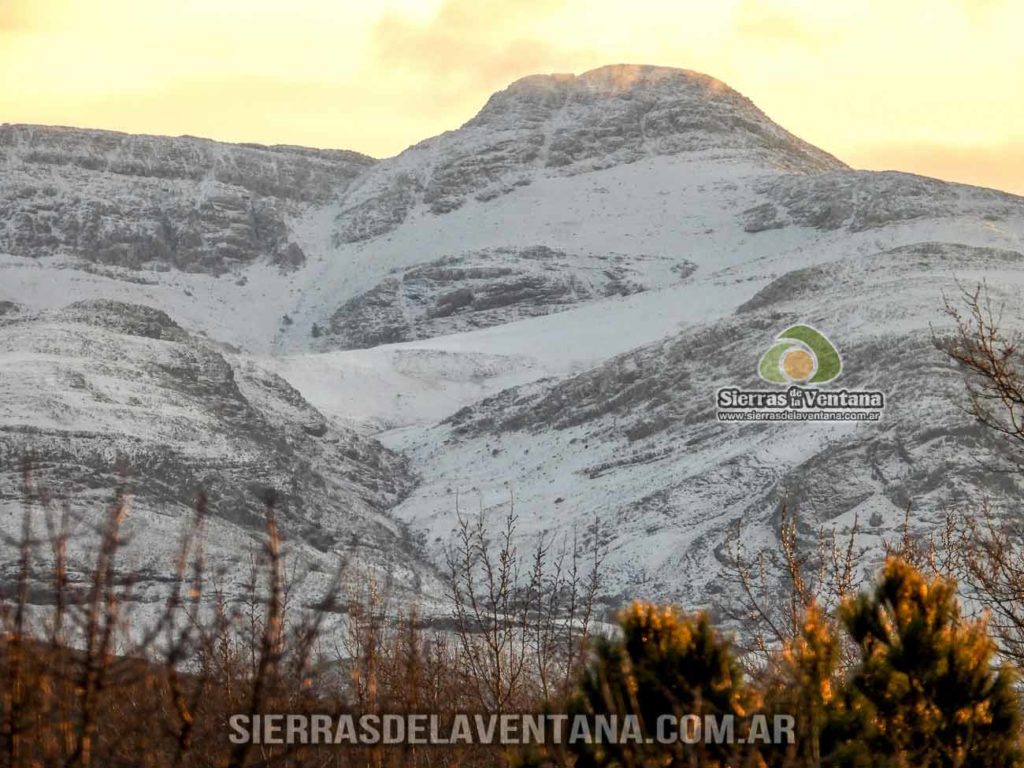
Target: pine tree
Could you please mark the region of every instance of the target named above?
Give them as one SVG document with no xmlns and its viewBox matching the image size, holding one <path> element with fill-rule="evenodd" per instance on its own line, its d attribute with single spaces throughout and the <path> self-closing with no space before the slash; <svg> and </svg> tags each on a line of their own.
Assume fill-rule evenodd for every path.
<svg viewBox="0 0 1024 768">
<path fill-rule="evenodd" d="M 658 718 L 663 715 L 734 716 L 737 735 L 741 735 L 742 719 L 754 703 L 730 644 L 718 634 L 705 613 L 685 617 L 672 608 L 637 602 L 620 616 L 621 638 L 598 640 L 594 659 L 585 672 L 573 711 L 591 715 L 637 715 L 645 735 L 656 736 Z M 699 743 L 666 745 L 622 744 L 576 745 L 576 767 L 669 765 L 690 766 L 738 766 L 736 745 Z"/>
<path fill-rule="evenodd" d="M 1019 739 L 1020 717 L 1014 677 L 1008 668 L 995 666 L 996 649 L 983 622 L 963 619 L 955 593 L 955 585 L 939 577 L 929 580 L 901 559 L 889 558 L 876 588 L 844 603 L 839 614 L 860 655 L 848 681 L 841 709 L 834 715 L 823 736 L 823 764 L 839 766 L 871 766 L 927 768 L 992 768 L 1024 765 Z"/>
<path fill-rule="evenodd" d="M 796 637 L 785 645 L 775 666 L 765 685 L 765 708 L 770 714 L 789 715 L 795 718 L 796 739 L 794 744 L 780 744 L 762 749 L 768 764 L 795 768 L 817 768 L 821 766 L 821 739 L 839 712 L 842 683 L 839 671 L 840 643 L 835 624 L 813 601 L 806 610 L 800 630 Z"/>
</svg>

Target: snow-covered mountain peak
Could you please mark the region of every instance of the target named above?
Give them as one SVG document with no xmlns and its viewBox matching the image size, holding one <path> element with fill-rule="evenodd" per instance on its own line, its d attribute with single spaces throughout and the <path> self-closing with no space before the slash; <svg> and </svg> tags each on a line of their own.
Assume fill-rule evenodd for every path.
<svg viewBox="0 0 1024 768">
<path fill-rule="evenodd" d="M 351 188 L 341 206 L 336 239 L 341 242 L 365 241 L 392 231 L 418 210 L 441 216 L 474 200 L 484 204 L 545 178 L 593 172 L 657 157 L 673 156 L 766 172 L 808 173 L 847 168 L 841 161 L 792 135 L 772 121 L 748 99 L 716 79 L 689 70 L 633 65 L 612 65 L 578 75 L 537 75 L 520 79 L 490 98 L 481 111 L 462 127 L 416 145 L 400 155 L 375 166 Z"/>
<path fill-rule="evenodd" d="M 464 127 L 514 130 L 540 121 L 548 124 L 550 134 L 562 139 L 566 146 L 548 158 L 548 166 L 570 165 L 589 156 L 587 139 L 597 143 L 590 148 L 620 152 L 628 147 L 633 152 L 621 158 L 627 162 L 642 156 L 678 154 L 689 151 L 706 151 L 719 158 L 748 157 L 790 170 L 805 171 L 830 170 L 847 167 L 834 157 L 802 141 L 773 122 L 747 98 L 719 80 L 692 70 L 646 65 L 618 64 L 592 69 L 577 76 L 570 74 L 534 75 L 519 80 L 492 96 L 480 113 Z M 581 144 L 582 153 L 572 151 L 572 142 Z"/>
</svg>

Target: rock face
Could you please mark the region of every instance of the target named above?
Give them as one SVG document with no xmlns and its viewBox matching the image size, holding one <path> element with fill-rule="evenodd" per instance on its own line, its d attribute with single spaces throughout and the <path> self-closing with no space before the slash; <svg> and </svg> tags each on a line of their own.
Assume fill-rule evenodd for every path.
<svg viewBox="0 0 1024 768">
<path fill-rule="evenodd" d="M 89 526 L 94 525 L 116 487 L 126 485 L 133 498 L 128 525 L 132 553 L 146 555 L 152 567 L 169 567 L 174 546 L 201 488 L 209 495 L 211 558 L 221 567 L 240 563 L 258 546 L 263 524 L 263 495 L 270 488 L 277 494 L 281 529 L 300 566 L 316 566 L 325 576 L 344 559 L 360 555 L 370 565 L 382 566 L 389 557 L 404 555 L 409 565 L 415 561 L 398 528 L 384 513 L 412 487 L 406 461 L 371 441 L 332 425 L 285 381 L 246 362 L 229 358 L 210 343 L 191 336 L 163 312 L 140 306 L 103 301 L 75 303 L 60 311 L 0 315 L 0 500 L 5 534 L 17 536 L 21 526 L 22 462 L 28 459 L 36 482 Z M 242 589 L 243 571 L 226 574 L 226 583 Z M 79 551 L 73 567 L 83 570 L 89 561 L 89 551 Z"/>
<path fill-rule="evenodd" d="M 15 125 L 0 126 L 0 168 L 4 182 L 0 190 L 0 252 L 28 256 L 67 254 L 98 262 L 131 267 L 173 267 L 181 270 L 220 273 L 239 265 L 269 261 L 288 269 L 300 266 L 306 258 L 292 231 L 294 218 L 311 205 L 328 203 L 374 161 L 357 153 L 284 147 L 232 146 L 201 139 L 134 136 L 109 132 Z"/>
<path fill-rule="evenodd" d="M 1020 197 L 1005 193 L 953 184 L 929 178 L 894 172 L 862 172 L 842 171 L 801 177 L 793 176 L 765 180 L 755 185 L 770 201 L 744 212 L 745 231 L 753 233 L 795 225 L 829 231 L 842 230 L 855 233 L 879 229 L 892 224 L 946 216 L 953 212 L 959 215 L 972 214 L 990 221 L 1002 221 L 1020 214 Z"/>
<path fill-rule="evenodd" d="M 493 95 L 481 112 L 457 131 L 428 140 L 370 172 L 347 194 L 337 221 L 336 239 L 341 242 L 360 241 L 390 232 L 418 209 L 441 215 L 459 208 L 469 200 L 488 202 L 530 183 L 539 175 L 584 173 L 657 156 L 687 155 L 706 160 L 757 163 L 767 168 L 802 173 L 846 168 L 839 160 L 802 141 L 772 122 L 746 98 L 714 78 L 684 70 L 644 66 L 621 65 L 604 67 L 579 75 L 530 76 Z"/>
<path fill-rule="evenodd" d="M 648 290 L 637 262 L 658 262 L 656 258 L 631 257 L 620 254 L 570 254 L 543 246 L 520 248 L 501 248 L 451 257 L 403 270 L 345 304 L 332 315 L 320 344 L 323 348 L 354 349 L 439 336 L 507 323 L 560 311 L 585 302 L 613 296 L 626 296 Z M 684 259 L 672 261 L 670 268 L 678 279 L 686 279 L 696 267 Z"/>
</svg>

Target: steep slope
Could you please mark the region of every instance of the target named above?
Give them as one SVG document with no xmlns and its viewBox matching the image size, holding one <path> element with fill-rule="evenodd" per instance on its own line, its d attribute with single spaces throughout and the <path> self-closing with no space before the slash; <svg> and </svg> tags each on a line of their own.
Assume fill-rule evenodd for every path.
<svg viewBox="0 0 1024 768">
<path fill-rule="evenodd" d="M 67 505 L 85 531 L 98 524 L 115 487 L 125 483 L 133 497 L 126 533 L 131 542 L 130 557 L 142 559 L 139 589 L 142 596 L 161 582 L 200 488 L 209 495 L 210 527 L 208 537 L 211 562 L 227 572 L 222 576 L 229 591 L 245 585 L 249 551 L 257 551 L 263 525 L 263 497 L 269 488 L 277 493 L 281 529 L 298 568 L 309 567 L 323 581 L 345 560 L 361 560 L 369 568 L 382 568 L 401 557 L 397 578 L 410 584 L 417 567 L 400 528 L 384 514 L 412 485 L 406 462 L 375 443 L 332 425 L 283 380 L 188 334 L 164 313 L 141 306 L 101 301 L 75 303 L 61 310 L 35 314 L 9 305 L 0 316 L 0 499 L 3 533 L 17 538 L 21 528 L 22 462 L 28 458 L 35 481 L 48 490 L 57 505 Z M 87 547 L 74 552 L 73 570 L 84 568 L 91 556 Z"/>
<path fill-rule="evenodd" d="M 42 310 L 63 306 L 68 297 L 138 301 L 160 308 L 189 328 L 252 352 L 361 347 L 389 340 L 424 338 L 553 312 L 610 295 L 656 289 L 679 281 L 693 269 L 688 242 L 713 206 L 692 198 L 695 193 L 746 206 L 750 176 L 844 168 L 840 162 L 787 133 L 736 92 L 706 75 L 663 68 L 619 65 L 582 74 L 529 77 L 496 94 L 468 124 L 380 163 L 355 153 L 244 145 L 33 126 L 0 127 L 0 297 Z"/>
<path fill-rule="evenodd" d="M 530 380 L 576 373 L 688 327 L 724 318 L 782 274 L 809 267 L 863 259 L 877 252 L 924 242 L 950 242 L 974 247 L 1022 250 L 1024 199 L 1003 193 L 904 174 L 844 171 L 802 175 L 747 173 L 744 166 L 684 165 L 676 158 L 643 161 L 570 178 L 544 179 L 505 198 L 500 205 L 471 205 L 438 218 L 445 223 L 428 229 L 427 220 L 406 223 L 390 236 L 367 244 L 352 254 L 351 273 L 357 280 L 363 264 L 424 260 L 427 254 L 459 247 L 481 256 L 477 248 L 493 243 L 515 255 L 541 239 L 556 253 L 591 253 L 611 257 L 630 268 L 630 280 L 644 290 L 555 307 L 538 302 L 504 305 L 499 314 L 508 324 L 492 324 L 469 304 L 443 316 L 427 316 L 436 305 L 419 297 L 475 295 L 473 281 L 461 276 L 410 301 L 422 266 L 401 267 L 376 290 L 359 296 L 334 313 L 338 336 L 319 339 L 327 346 L 363 347 L 375 340 L 387 346 L 362 351 L 290 356 L 270 363 L 330 414 L 373 429 L 429 424 L 475 399 Z M 312 311 L 321 293 L 313 286 L 303 294 Z M 892 297 L 864 297 L 865 303 L 899 300 L 895 288 Z M 953 275 L 943 274 L 945 289 L 956 292 Z M 933 304 L 941 304 L 941 289 L 937 288 Z M 543 317 L 556 307 L 563 313 Z"/>
<path fill-rule="evenodd" d="M 650 290 L 677 282 L 692 271 L 685 234 L 698 234 L 687 219 L 700 219 L 715 206 L 676 199 L 681 188 L 717 199 L 744 197 L 751 177 L 845 169 L 840 161 L 789 134 L 729 86 L 700 73 L 659 67 L 615 65 L 581 74 L 527 77 L 491 97 L 480 113 L 459 129 L 428 140 L 368 170 L 347 191 L 338 206 L 332 240 L 351 260 L 344 271 L 327 265 L 305 293 L 298 327 L 317 331 L 316 349 L 342 349 L 432 336 L 552 312 L 605 295 L 619 293 L 624 279 L 629 291 Z M 426 266 L 446 268 L 421 297 L 419 270 Z M 559 258 L 541 266 L 528 254 L 554 250 Z M 508 271 L 481 281 L 476 268 L 493 266 Z M 611 259 L 609 276 L 593 272 Z M 640 238 L 656 240 L 656 248 L 644 248 Z M 447 270 L 465 262 L 470 270 Z"/>
</svg>

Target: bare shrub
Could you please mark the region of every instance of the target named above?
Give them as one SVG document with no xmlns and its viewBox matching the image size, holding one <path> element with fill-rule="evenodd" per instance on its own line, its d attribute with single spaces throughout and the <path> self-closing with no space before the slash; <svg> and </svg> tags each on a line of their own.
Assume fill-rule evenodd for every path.
<svg viewBox="0 0 1024 768">
<path fill-rule="evenodd" d="M 742 543 L 743 538 L 738 528 L 727 550 L 727 566 L 731 582 L 738 586 L 739 597 L 735 605 L 722 608 L 728 618 L 733 620 L 747 638 L 745 662 L 754 665 L 763 665 L 773 661 L 781 650 L 801 636 L 808 610 L 814 606 L 828 616 L 860 586 L 863 576 L 859 571 L 860 555 L 855 546 L 858 529 L 857 522 L 843 538 L 835 529 L 819 530 L 811 546 L 801 542 L 797 517 L 784 508 L 780 511 L 778 545 L 749 552 Z"/>
<path fill-rule="evenodd" d="M 1001 327 L 1002 311 L 995 308 L 983 285 L 971 291 L 963 291 L 959 305 L 946 298 L 945 313 L 953 321 L 954 329 L 951 335 L 936 339 L 936 344 L 965 372 L 964 381 L 968 399 L 967 412 L 980 423 L 1018 445 L 1024 444 L 1024 362 L 1021 358 L 1020 336 L 1004 332 Z"/>
<path fill-rule="evenodd" d="M 576 535 L 556 545 L 541 540 L 528 558 L 521 556 L 516 543 L 517 517 L 511 499 L 504 523 L 493 539 L 482 514 L 464 517 L 459 510 L 457 535 L 446 553 L 447 583 L 453 608 L 458 665 L 477 710 L 498 712 L 520 711 L 536 703 L 563 697 L 573 684 L 586 653 L 599 586 L 602 554 L 599 530 L 592 530 L 593 546 L 585 552 Z"/>
<path fill-rule="evenodd" d="M 248 745 L 228 745 L 226 724 L 229 714 L 279 710 L 302 711 L 315 703 L 310 693 L 313 645 L 323 610 L 285 626 L 282 546 L 271 496 L 267 498 L 265 550 L 258 569 L 267 584 L 254 586 L 248 601 L 259 630 L 255 638 L 243 631 L 245 613 L 220 592 L 207 597 L 203 541 L 208 502 L 201 492 L 183 532 L 166 601 L 155 618 L 141 625 L 133 621 L 133 573 L 120 564 L 125 543 L 122 531 L 131 496 L 120 487 L 94 532 L 95 560 L 78 584 L 69 579 L 67 547 L 73 526 L 66 509 L 58 514 L 44 489 L 36 487 L 27 461 L 23 470 L 25 498 L 22 528 L 17 540 L 4 542 L 19 555 L 14 586 L 0 590 L 0 764 L 7 766 L 103 766 L 240 765 L 249 764 Z M 260 762 L 284 757 L 289 752 L 261 749 Z"/>
<path fill-rule="evenodd" d="M 963 410 L 978 423 L 1005 439 L 1008 447 L 1018 449 L 1024 447 L 1024 366 L 1019 335 L 1003 330 L 1003 308 L 995 306 L 985 286 L 981 285 L 971 290 L 962 290 L 959 301 L 945 300 L 945 311 L 953 326 L 950 333 L 935 336 L 935 344 L 962 370 L 967 402 Z M 968 598 L 989 614 L 991 630 L 998 640 L 1003 654 L 1020 664 L 1024 662 L 1024 544 L 1019 529 L 1019 523 L 996 514 L 987 500 L 975 514 L 963 516 L 947 526 L 951 531 L 941 549 L 947 554 L 946 570 L 956 573 Z M 1018 450 L 1010 453 L 1016 472 L 1022 469 Z M 1003 467 L 988 467 L 991 472 L 1005 472 Z"/>
<path fill-rule="evenodd" d="M 507 748 L 497 745 L 439 747 L 330 746 L 229 743 L 229 718 L 267 714 L 432 713 L 444 719 L 459 713 L 533 711 L 569 695 L 587 652 L 600 566 L 599 536 L 588 554 L 574 537 L 554 546 L 542 543 L 525 558 L 517 551 L 514 513 L 494 539 L 481 520 L 465 520 L 449 555 L 452 614 L 422 618 L 415 604 L 398 604 L 387 580 L 341 572 L 323 600 L 304 608 L 294 604 L 295 571 L 288 568 L 273 492 L 266 494 L 263 548 L 251 555 L 249 579 L 240 596 L 227 591 L 205 560 L 208 499 L 200 492 L 173 559 L 166 599 L 154 617 L 140 621 L 134 591 L 136 576 L 125 562 L 123 524 L 132 499 L 127 487 L 119 488 L 96 527 L 56 509 L 46 492 L 35 484 L 25 462 L 22 531 L 4 544 L 18 555 L 12 579 L 0 589 L 0 766 L 237 766 L 256 765 L 489 766 L 508 762 Z M 74 530 L 91 532 L 94 556 L 85 573 L 69 576 L 68 546 Z M 342 621 L 343 632 L 324 637 L 324 622 L 333 617 Z M 333 658 L 324 652 L 324 639 L 335 641 Z"/>
</svg>

